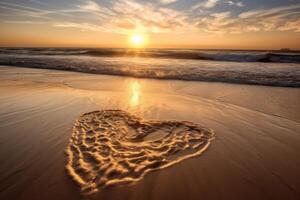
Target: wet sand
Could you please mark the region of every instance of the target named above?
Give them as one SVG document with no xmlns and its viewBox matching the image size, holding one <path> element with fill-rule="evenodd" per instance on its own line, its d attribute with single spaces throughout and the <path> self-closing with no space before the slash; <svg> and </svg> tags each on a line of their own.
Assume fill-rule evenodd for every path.
<svg viewBox="0 0 300 200">
<path fill-rule="evenodd" d="M 300 199 L 300 139 L 299 135 L 300 125 L 300 89 L 232 84 L 141 79 L 111 76 L 95 75 L 60 71 L 10 67 L 0 66 L 0 158 L 2 162 L 0 166 L 0 199 L 7 199 L 138 199 L 279 199 Z M 137 181 L 100 188 L 96 195 L 91 196 L 81 195 L 81 189 L 72 179 L 66 169 L 68 158 L 65 152 L 69 144 L 75 122 L 85 113 L 109 109 L 121 109 L 146 121 L 190 121 L 200 126 L 214 130 L 215 136 L 208 148 L 200 155 L 189 158 L 165 168 L 151 171 Z"/>
<path fill-rule="evenodd" d="M 83 114 L 75 123 L 72 130 L 72 135 L 67 149 L 68 159 L 67 170 L 69 174 L 80 187 L 82 195 L 95 195 L 109 186 L 125 183 L 133 183 L 142 180 L 147 173 L 152 171 L 159 170 L 166 168 L 192 157 L 198 156 L 207 149 L 212 139 L 214 139 L 214 132 L 195 123 L 183 121 L 167 121 L 155 120 L 147 121 L 125 111 L 119 110 L 102 110 Z"/>
</svg>

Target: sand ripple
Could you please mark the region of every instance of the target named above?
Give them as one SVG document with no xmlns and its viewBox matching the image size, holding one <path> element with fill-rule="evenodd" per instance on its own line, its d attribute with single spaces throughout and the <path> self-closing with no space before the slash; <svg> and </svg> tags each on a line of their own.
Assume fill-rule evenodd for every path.
<svg viewBox="0 0 300 200">
<path fill-rule="evenodd" d="M 190 122 L 182 121 L 145 121 L 124 111 L 118 110 L 105 110 L 103 111 L 96 111 L 84 114 L 76 121 L 73 127 L 72 134 L 67 150 L 68 158 L 67 171 L 80 186 L 84 194 L 90 194 L 96 192 L 102 187 L 123 182 L 131 182 L 139 180 L 148 172 L 150 171 L 164 168 L 179 162 L 187 158 L 201 154 L 208 146 L 214 135 L 212 131 Z"/>
</svg>

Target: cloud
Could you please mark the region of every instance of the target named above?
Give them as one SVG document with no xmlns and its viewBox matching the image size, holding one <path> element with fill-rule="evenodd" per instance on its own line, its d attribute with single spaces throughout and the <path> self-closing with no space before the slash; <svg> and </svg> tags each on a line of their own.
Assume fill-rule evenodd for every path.
<svg viewBox="0 0 300 200">
<path fill-rule="evenodd" d="M 227 1 L 226 2 L 227 4 L 231 6 L 235 6 L 242 7 L 244 6 L 244 3 L 240 1 L 241 2 Z"/>
<path fill-rule="evenodd" d="M 129 32 L 136 31 L 152 33 L 168 32 L 173 31 L 179 31 L 184 28 L 188 25 L 186 14 L 169 8 L 158 7 L 150 3 L 142 4 L 134 1 L 126 0 L 119 0 L 111 7 L 111 11 L 115 13 L 116 15 L 109 18 L 103 25 L 113 30 L 115 29 L 124 33 Z"/>
<path fill-rule="evenodd" d="M 0 15 L 9 17 L 14 18 L 18 17 L 19 18 L 23 18 L 25 22 L 26 21 L 33 21 L 39 19 L 48 20 L 46 19 L 51 20 L 50 14 L 51 15 L 62 15 L 66 16 L 69 14 L 55 10 L 43 9 L 36 8 L 18 4 L 13 3 L 3 2 L 0 1 L 0 9 L 4 10 L 0 12 Z M 29 19 L 35 19 L 33 20 L 27 20 Z M 15 21 L 13 20 L 8 20 L 11 21 Z"/>
<path fill-rule="evenodd" d="M 205 8 L 207 9 L 215 7 L 219 1 L 220 0 L 207 0 L 203 1 L 197 4 L 192 7 L 192 10 L 195 10 L 201 8 Z"/>
<path fill-rule="evenodd" d="M 65 23 L 56 23 L 52 25 L 55 27 L 67 28 L 71 28 L 80 29 L 82 31 L 101 31 L 105 32 L 105 29 L 103 27 L 96 25 L 88 23 L 77 23 L 67 22 Z"/>
<path fill-rule="evenodd" d="M 175 2 L 178 0 L 159 0 L 161 4 L 170 4 Z"/>
<path fill-rule="evenodd" d="M 123 34 L 129 34 L 134 32 L 151 33 L 162 33 L 174 31 L 178 33 L 188 29 L 189 23 L 186 14 L 172 9 L 155 6 L 154 4 L 148 3 L 142 4 L 132 0 L 118 0 L 109 8 L 100 5 L 93 1 L 88 1 L 81 5 L 78 5 L 76 10 L 64 10 L 64 12 L 78 12 L 87 13 L 98 20 L 91 20 L 95 23 L 78 21 L 76 20 L 70 21 L 64 21 L 53 24 L 54 27 L 73 28 L 77 28 L 81 30 L 85 29 L 95 31 L 109 32 Z M 194 27 L 190 27 L 191 31 Z"/>
<path fill-rule="evenodd" d="M 235 4 L 239 7 L 243 7 L 244 5 L 244 3 L 242 2 L 238 2 Z"/>
<path fill-rule="evenodd" d="M 0 2 L 0 9 L 6 9 L 10 12 L 1 13 L 2 21 L 13 22 L 23 22 L 19 19 L 24 19 L 24 23 L 39 21 L 46 22 L 54 27 L 61 28 L 75 28 L 84 31 L 96 31 L 123 34 L 129 34 L 135 32 L 141 32 L 149 34 L 154 33 L 185 33 L 206 32 L 210 34 L 236 34 L 248 32 L 269 31 L 287 31 L 300 32 L 300 4 L 270 8 L 271 9 L 250 10 L 240 13 L 235 12 L 231 9 L 223 12 L 214 12 L 210 9 L 216 6 L 219 0 L 206 0 L 193 6 L 193 9 L 180 11 L 166 7 L 156 3 L 140 3 L 134 0 L 115 0 L 108 7 L 91 0 L 85 0 L 78 4 L 62 10 L 46 10 L 33 8 L 16 4 Z M 236 1 L 224 1 L 223 3 L 239 7 L 243 5 Z M 3 17 L 6 14 L 11 14 L 11 19 L 7 16 Z M 199 8 L 205 10 L 204 12 L 199 12 Z M 35 19 L 28 18 L 28 16 Z"/>
<path fill-rule="evenodd" d="M 96 2 L 92 1 L 89 1 L 85 4 L 77 6 L 82 9 L 87 11 L 98 12 L 102 11 L 102 7 L 99 6 Z"/>
<path fill-rule="evenodd" d="M 232 33 L 232 34 L 248 32 L 267 31 L 289 31 L 300 32 L 300 4 L 295 4 L 297 5 L 285 6 L 268 9 L 248 11 L 242 13 L 237 16 L 233 16 L 231 12 L 213 13 L 207 16 L 198 19 L 199 21 L 196 25 L 201 29 L 206 31 L 206 32 L 222 34 L 227 33 Z"/>
<path fill-rule="evenodd" d="M 27 17 L 36 18 L 45 18 L 45 14 L 46 15 L 52 12 L 50 11 L 44 10 L 30 7 L 28 6 L 20 5 L 12 3 L 4 2 L 0 2 L 0 7 L 1 9 L 8 10 L 11 14 L 12 16 L 15 12 L 18 15 L 22 15 Z"/>
<path fill-rule="evenodd" d="M 11 20 L 13 21 L 8 20 L 6 21 L 4 21 L 4 23 L 15 24 L 45 24 L 45 22 L 37 21 L 17 21 Z"/>
</svg>

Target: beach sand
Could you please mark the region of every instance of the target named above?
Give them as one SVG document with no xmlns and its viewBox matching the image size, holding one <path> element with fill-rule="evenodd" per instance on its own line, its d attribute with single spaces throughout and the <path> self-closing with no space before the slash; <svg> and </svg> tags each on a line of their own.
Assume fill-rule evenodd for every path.
<svg viewBox="0 0 300 200">
<path fill-rule="evenodd" d="M 95 75 L 64 71 L 23 68 L 0 66 L 0 75 L 0 199 L 10 200 L 61 199 L 139 199 L 143 200 L 158 199 L 208 199 L 262 199 L 279 200 L 300 199 L 300 95 L 300 89 L 234 84 L 165 80 L 141 79 L 126 77 Z M 147 121 L 188 121 L 213 130 L 215 135 L 207 149 L 202 153 L 174 164 L 166 168 L 151 171 L 137 181 L 119 184 L 101 188 L 91 196 L 81 194 L 80 187 L 74 182 L 66 169 L 68 158 L 66 151 L 72 136 L 74 122 L 84 113 L 108 109 L 119 109 Z"/>
</svg>

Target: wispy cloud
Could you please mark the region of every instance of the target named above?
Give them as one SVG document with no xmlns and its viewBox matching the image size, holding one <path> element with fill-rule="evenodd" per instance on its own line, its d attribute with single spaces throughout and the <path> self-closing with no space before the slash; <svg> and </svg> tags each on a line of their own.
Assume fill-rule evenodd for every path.
<svg viewBox="0 0 300 200">
<path fill-rule="evenodd" d="M 7 20 L 8 21 L 4 21 L 4 23 L 15 24 L 45 24 L 45 22 L 37 21 L 23 21 L 25 20 L 21 21 Z"/>
<path fill-rule="evenodd" d="M 240 1 L 236 2 L 232 1 L 226 1 L 227 4 L 231 6 L 235 6 L 242 7 L 244 6 L 244 3 Z"/>
<path fill-rule="evenodd" d="M 222 34 L 226 33 L 233 34 L 262 31 L 287 31 L 300 32 L 300 4 L 269 8 L 270 9 L 251 10 L 241 13 L 233 12 L 232 6 L 240 7 L 245 5 L 240 1 L 206 0 L 191 6 L 193 8 L 182 11 L 169 8 L 164 4 L 175 2 L 175 0 L 157 0 L 156 3 L 143 3 L 133 0 L 116 0 L 105 6 L 92 0 L 85 0 L 71 7 L 60 10 L 39 9 L 26 6 L 9 3 L 0 2 L 0 9 L 10 10 L 13 18 L 5 21 L 13 23 L 20 22 L 20 16 L 27 16 L 38 18 L 37 23 L 43 19 L 47 19 L 49 24 L 58 28 L 74 28 L 89 31 L 114 32 L 112 33 L 126 34 L 137 31 L 148 33 L 165 33 L 169 32 L 176 33 L 205 32 L 212 34 Z M 221 12 L 213 12 L 212 9 L 219 3 L 231 5 L 226 7 L 229 10 Z M 36 21 L 29 18 L 24 17 L 24 23 L 32 22 Z M 199 8 L 205 12 L 199 12 Z M 13 16 L 19 16 L 17 20 Z"/>
<path fill-rule="evenodd" d="M 165 4 L 170 4 L 175 2 L 178 0 L 159 0 L 160 3 Z"/>
<path fill-rule="evenodd" d="M 268 9 L 250 11 L 241 13 L 237 16 L 233 16 L 231 12 L 214 13 L 202 18 L 199 18 L 198 27 L 203 29 L 208 32 L 215 33 L 241 33 L 246 32 L 269 31 L 289 31 L 300 32 L 300 4 L 295 4 L 297 5 L 286 6 Z"/>
<path fill-rule="evenodd" d="M 58 10 L 42 9 L 37 8 L 14 3 L 2 2 L 0 0 L 0 9 L 7 11 L 4 15 L 13 18 L 19 17 L 20 18 L 24 18 L 24 22 L 25 21 L 29 19 L 35 19 L 51 20 L 51 15 L 59 15 L 68 16 L 69 14 Z M 34 3 L 38 2 L 39 1 L 34 1 Z M 13 21 L 15 20 L 10 20 Z"/>
<path fill-rule="evenodd" d="M 8 10 L 13 14 L 17 13 L 17 15 L 22 15 L 27 17 L 38 18 L 42 18 L 46 15 L 52 12 L 50 11 L 34 8 L 27 6 L 17 4 L 5 2 L 0 2 L 0 8 L 6 10 Z"/>
<path fill-rule="evenodd" d="M 111 8 L 111 12 L 115 13 L 115 15 L 111 17 L 103 24 L 113 30 L 122 30 L 122 32 L 134 31 L 135 30 L 146 32 L 162 32 L 179 31 L 183 29 L 188 25 L 187 21 L 188 21 L 186 14 L 169 8 L 158 7 L 150 3 L 145 4 L 141 4 L 137 2 L 128 0 L 120 0 L 115 3 Z"/>
<path fill-rule="evenodd" d="M 56 27 L 69 28 L 73 28 L 80 29 L 82 31 L 101 31 L 105 32 L 106 30 L 102 27 L 101 26 L 88 23 L 77 23 L 67 22 L 65 23 L 54 23 L 53 26 Z"/>
<path fill-rule="evenodd" d="M 193 10 L 201 8 L 207 8 L 207 9 L 215 7 L 219 1 L 220 0 L 206 0 L 204 1 L 203 1 L 197 4 L 192 7 Z"/>
</svg>

